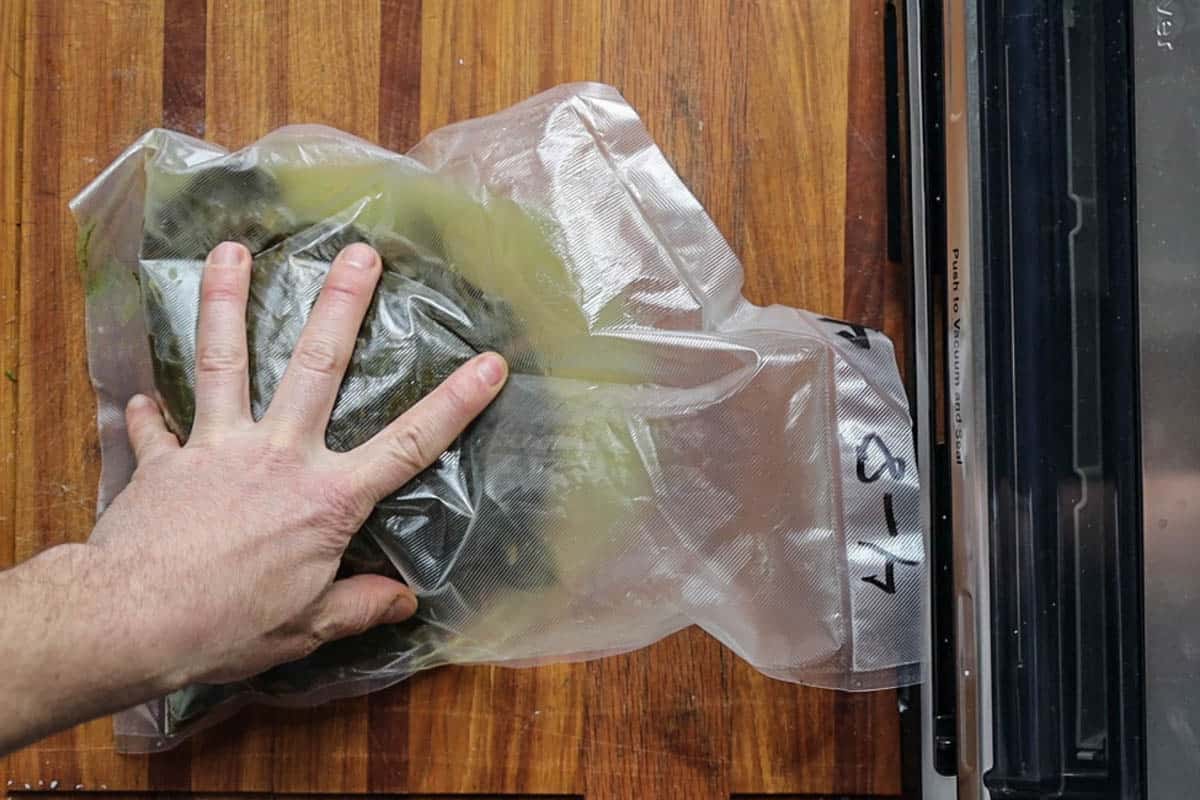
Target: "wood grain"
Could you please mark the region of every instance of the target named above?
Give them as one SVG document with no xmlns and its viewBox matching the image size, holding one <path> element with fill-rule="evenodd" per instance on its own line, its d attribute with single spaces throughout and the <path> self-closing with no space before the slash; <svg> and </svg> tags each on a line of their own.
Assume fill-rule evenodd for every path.
<svg viewBox="0 0 1200 800">
<path fill-rule="evenodd" d="M 65 203 L 139 134 L 158 123 L 161 114 L 162 6 L 139 3 L 109 3 L 78 7 L 61 2 L 38 2 L 26 6 L 21 205 L 18 404 L 21 409 L 16 447 L 15 506 L 10 532 L 18 562 L 55 543 L 85 539 L 92 524 L 99 464 L 94 401 L 86 376 L 86 351 L 82 317 L 82 288 L 75 262 L 75 229 Z M 111 740 L 111 724 L 99 720 L 52 737 L 35 749 L 15 754 L 6 766 L 9 773 L 43 776 L 58 771 L 77 783 L 111 781 L 117 786 L 139 786 L 145 782 L 145 764 L 117 757 L 110 748 L 95 748 L 92 743 Z"/>
<path fill-rule="evenodd" d="M 898 715 L 894 693 L 843 694 L 794 685 L 783 686 L 760 674 L 739 660 L 733 666 L 731 706 L 734 710 L 731 790 L 738 794 L 816 794 L 829 793 L 890 795 L 900 793 Z"/>
<path fill-rule="evenodd" d="M 756 3 L 751 7 L 749 36 L 759 51 L 749 62 L 745 81 L 754 89 L 747 94 L 740 179 L 745 195 L 736 244 L 746 268 L 746 295 L 755 302 L 797 305 L 822 313 L 841 314 L 843 303 L 846 189 L 847 112 L 849 89 L 849 35 L 852 4 L 840 0 L 817 0 L 797 3 Z"/>
<path fill-rule="evenodd" d="M 588 800 L 639 797 L 668 797 L 685 786 L 691 798 L 723 798 L 729 796 L 730 727 L 727 664 L 732 657 L 710 638 L 693 628 L 664 640 L 643 651 L 590 663 L 590 701 L 588 706 L 587 794 Z"/>
<path fill-rule="evenodd" d="M 279 34 L 288 28 L 288 5 L 286 0 L 268 0 L 255 4 L 255 13 L 239 13 L 246 8 L 239 0 L 209 0 L 208 13 L 206 66 L 206 137 L 231 149 L 242 147 L 267 131 L 286 123 L 289 80 L 287 70 L 286 37 Z"/>
<path fill-rule="evenodd" d="M 287 15 L 287 122 L 303 122 L 333 125 L 353 134 L 372 139 L 378 135 L 378 88 L 380 84 L 380 5 L 378 0 L 344 0 L 338 3 L 314 3 L 309 0 L 290 0 Z"/>
<path fill-rule="evenodd" d="M 851 319 L 890 334 L 896 346 L 898 362 L 904 367 L 909 333 L 906 325 L 911 271 L 903 258 L 893 261 L 889 259 L 887 241 L 887 205 L 868 199 L 887 196 L 888 155 L 885 151 L 886 140 L 878 134 L 885 129 L 885 83 L 868 77 L 884 73 L 884 3 L 858 1 L 854 8 L 856 23 L 850 30 L 850 80 L 857 90 L 848 94 L 846 172 L 847 199 L 844 224 L 845 258 L 843 319 Z"/>
<path fill-rule="evenodd" d="M 888 264 L 886 254 L 886 207 L 879 204 L 847 202 L 843 227 L 845 242 L 844 259 L 846 267 L 843 286 L 845 318 L 882 330 L 885 326 L 887 297 L 885 276 Z M 859 131 L 881 130 L 884 124 L 885 100 L 883 82 L 867 82 L 849 98 L 846 123 L 847 130 L 846 175 L 847 192 L 885 195 L 887 160 L 884 152 L 875 150 L 880 144 L 878 137 L 862 136 Z M 864 9 L 860 21 L 849 33 L 851 42 L 849 69 L 851 75 L 869 73 L 884 74 L 882 4 L 873 4 L 876 8 Z"/>
<path fill-rule="evenodd" d="M 751 53 L 762 44 L 750 41 L 748 4 L 735 1 L 709 3 L 705 13 L 695 13 L 695 4 L 689 0 L 645 4 L 637 0 L 605 0 L 603 17 L 611 23 L 603 27 L 601 80 L 614 85 L 639 112 L 652 136 L 727 238 L 733 241 L 741 218 L 746 180 L 741 148 L 755 124 L 746 117 L 748 67 Z"/>
<path fill-rule="evenodd" d="M 144 129 L 163 123 L 236 148 L 287 122 L 322 122 L 402 150 L 439 125 L 494 111 L 562 81 L 597 80 L 613 84 L 637 107 L 657 143 L 745 260 L 747 296 L 854 318 L 903 336 L 905 273 L 886 261 L 881 0 L 778 2 L 739 0 L 213 0 L 9 2 L 0 3 L 4 169 L 0 179 L 0 363 L 19 380 L 0 379 L 0 567 L 61 541 L 82 539 L 90 527 L 98 467 L 92 395 L 85 372 L 82 306 L 67 200 Z M 688 630 L 638 653 L 593 662 L 531 669 L 449 668 L 418 676 L 385 692 L 309 710 L 252 709 L 162 756 L 116 756 L 107 719 L 90 723 L 0 760 L 0 794 L 42 788 L 126 791 L 182 792 L 195 797 L 396 794 L 405 796 L 585 798 L 898 795 L 899 747 L 895 692 L 843 695 L 765 679 L 698 630 Z"/>
<path fill-rule="evenodd" d="M 166 0 L 164 8 L 163 55 L 162 126 L 202 138 L 205 133 L 205 87 L 207 47 L 207 0 Z"/>
<path fill-rule="evenodd" d="M 380 73 L 378 97 L 378 143 L 389 149 L 404 152 L 413 146 L 421 135 L 420 102 L 421 91 L 422 21 L 424 10 L 422 0 L 382 0 L 380 14 Z"/>
<path fill-rule="evenodd" d="M 3 4 L 0 8 L 0 63 L 4 67 L 0 77 L 0 111 L 3 115 L 3 123 L 0 127 L 0 157 L 3 167 L 0 171 L 0 569 L 11 566 L 15 558 L 14 522 L 16 510 L 16 485 L 20 367 L 20 279 L 22 192 L 22 164 L 25 58 L 25 5 L 23 1 Z"/>
<path fill-rule="evenodd" d="M 569 664 L 530 670 L 514 670 L 501 667 L 449 668 L 422 675 L 392 690 L 394 702 L 404 702 L 406 771 L 399 782 L 378 774 L 372 788 L 451 794 L 470 792 L 552 794 L 583 794 L 581 767 L 586 681 L 583 665 Z M 387 764 L 386 754 L 378 762 Z"/>
<path fill-rule="evenodd" d="M 595 79 L 599 71 L 599 47 L 603 9 L 599 2 L 562 0 L 504 0 L 492 3 L 463 0 L 423 0 L 420 110 L 423 133 L 448 123 L 497 111 L 530 95 L 560 83 Z"/>
<path fill-rule="evenodd" d="M 107 791 L 101 796 L 106 800 L 329 800 L 329 795 L 313 794 L 288 794 L 253 792 L 214 793 L 210 792 L 115 792 Z M 29 791 L 19 790 L 25 798 L 52 798 L 56 800 L 94 800 L 96 795 L 85 790 L 63 790 L 57 786 L 52 790 L 43 781 L 43 785 L 33 785 Z M 583 800 L 574 796 L 565 795 L 485 794 L 455 794 L 452 800 Z M 371 794 L 371 798 L 401 798 L 405 800 L 447 800 L 447 795 L 403 794 Z M 854 798 L 823 798 L 810 796 L 802 800 L 854 800 Z M 341 795 L 340 800 L 369 797 L 367 795 Z M 873 798 L 870 800 L 888 800 L 885 798 Z"/>
</svg>

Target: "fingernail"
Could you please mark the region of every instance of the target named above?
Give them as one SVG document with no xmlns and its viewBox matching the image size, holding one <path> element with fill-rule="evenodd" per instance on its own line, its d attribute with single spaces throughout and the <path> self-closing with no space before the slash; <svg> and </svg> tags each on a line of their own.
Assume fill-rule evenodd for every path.
<svg viewBox="0 0 1200 800">
<path fill-rule="evenodd" d="M 480 357 L 477 362 L 476 368 L 479 375 L 487 385 L 492 386 L 498 385 L 504 380 L 507 370 L 506 362 L 499 354 L 489 353 Z"/>
<path fill-rule="evenodd" d="M 415 596 L 410 593 L 405 592 L 397 595 L 390 606 L 386 615 L 386 620 L 393 624 L 401 622 L 408 619 L 416 612 L 417 606 L 417 601 Z"/>
<path fill-rule="evenodd" d="M 242 262 L 245 249 L 242 245 L 231 241 L 227 241 L 218 245 L 213 251 L 211 255 L 211 260 L 213 264 L 221 266 L 237 266 Z"/>
<path fill-rule="evenodd" d="M 147 407 L 151 404 L 150 398 L 142 394 L 134 394 L 129 400 L 127 404 L 127 409 L 137 409 Z"/>
<path fill-rule="evenodd" d="M 374 249 L 367 245 L 362 243 L 355 243 L 345 248 L 342 252 L 341 257 L 344 262 L 357 269 L 364 270 L 372 268 L 376 264 L 377 255 Z"/>
</svg>

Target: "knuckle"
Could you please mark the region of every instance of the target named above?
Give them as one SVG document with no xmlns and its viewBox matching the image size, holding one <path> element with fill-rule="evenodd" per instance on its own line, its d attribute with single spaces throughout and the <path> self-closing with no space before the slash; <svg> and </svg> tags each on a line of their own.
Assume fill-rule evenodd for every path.
<svg viewBox="0 0 1200 800">
<path fill-rule="evenodd" d="M 327 335 L 319 334 L 311 334 L 302 338 L 292 357 L 305 369 L 321 375 L 334 375 L 338 370 L 341 363 L 341 349 L 336 341 Z"/>
<path fill-rule="evenodd" d="M 411 423 L 402 427 L 393 435 L 387 438 L 387 455 L 391 463 L 401 471 L 409 475 L 414 475 L 420 472 L 430 464 L 435 456 L 429 452 L 431 448 L 426 443 L 426 439 L 419 427 Z"/>
<path fill-rule="evenodd" d="M 359 305 L 365 293 L 365 288 L 361 283 L 333 273 L 323 287 L 322 292 L 325 301 L 339 306 L 354 305 Z"/>
<path fill-rule="evenodd" d="M 240 293 L 232 283 L 227 281 L 213 280 L 205 283 L 201 291 L 201 302 L 206 305 L 219 304 L 233 304 L 241 300 Z"/>
<path fill-rule="evenodd" d="M 362 632 L 371 627 L 373 616 L 371 605 L 362 598 L 345 598 L 336 608 L 330 608 L 316 617 L 308 634 L 308 639 L 314 650 L 324 644 Z"/>
<path fill-rule="evenodd" d="M 237 303 L 242 302 L 243 293 L 241 287 L 241 274 L 236 268 L 226 267 L 209 266 L 205 268 L 201 289 L 201 301 L 206 304 L 213 303 Z"/>
<path fill-rule="evenodd" d="M 452 379 L 445 382 L 442 387 L 440 403 L 449 413 L 456 417 L 471 416 L 474 405 L 467 380 Z"/>
<path fill-rule="evenodd" d="M 262 442 L 260 451 L 258 455 L 258 462 L 266 470 L 274 474 L 285 474 L 293 469 L 301 458 L 296 446 L 291 440 L 277 436 L 269 436 Z"/>
<path fill-rule="evenodd" d="M 331 619 L 319 617 L 312 623 L 311 629 L 305 634 L 301 649 L 302 657 L 310 655 L 323 645 L 339 638 L 339 632 L 336 628 L 336 623 Z"/>
<path fill-rule="evenodd" d="M 353 487 L 341 481 L 327 481 L 321 484 L 320 495 L 327 519 L 340 532 L 352 532 L 369 511 L 369 506 L 363 499 L 362 494 Z"/>
<path fill-rule="evenodd" d="M 144 444 L 135 454 L 136 462 L 136 468 L 141 469 L 150 467 L 168 458 L 173 449 L 168 441 L 156 441 Z"/>
<path fill-rule="evenodd" d="M 210 342 L 200 348 L 196 358 L 196 369 L 199 374 L 225 374 L 245 371 L 247 367 L 247 357 L 244 349 L 234 344 L 219 342 Z"/>
<path fill-rule="evenodd" d="M 343 604 L 339 612 L 341 617 L 338 626 L 343 635 L 348 635 L 362 632 L 368 630 L 372 625 L 374 618 L 374 610 L 372 605 L 367 599 L 360 597 L 354 597 Z"/>
</svg>

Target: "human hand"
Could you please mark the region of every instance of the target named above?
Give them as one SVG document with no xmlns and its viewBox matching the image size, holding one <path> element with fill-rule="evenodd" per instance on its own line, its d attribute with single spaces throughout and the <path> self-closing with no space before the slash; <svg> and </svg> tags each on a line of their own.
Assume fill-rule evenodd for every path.
<svg viewBox="0 0 1200 800">
<path fill-rule="evenodd" d="M 128 431 L 139 463 L 131 482 L 101 517 L 89 542 L 120 600 L 112 623 L 121 627 L 125 653 L 141 653 L 152 660 L 140 666 L 164 692 L 192 682 L 229 682 L 304 656 L 323 643 L 408 618 L 416 610 L 416 599 L 405 585 L 382 576 L 364 574 L 334 581 L 342 551 L 378 500 L 394 491 L 435 460 L 498 393 L 508 372 L 502 357 L 485 353 L 464 365 L 436 390 L 367 443 L 345 454 L 325 448 L 325 430 L 364 315 L 382 271 L 378 255 L 366 245 L 351 245 L 337 257 L 267 413 L 256 423 L 250 414 L 245 315 L 251 268 L 250 254 L 240 245 L 225 243 L 211 253 L 203 275 L 197 336 L 195 421 L 187 445 L 180 446 L 152 399 L 136 396 L 127 407 Z"/>
</svg>

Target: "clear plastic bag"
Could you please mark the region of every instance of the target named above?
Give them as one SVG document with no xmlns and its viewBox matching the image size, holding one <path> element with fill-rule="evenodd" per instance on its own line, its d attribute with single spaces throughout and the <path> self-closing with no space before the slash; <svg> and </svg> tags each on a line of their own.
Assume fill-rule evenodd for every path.
<svg viewBox="0 0 1200 800">
<path fill-rule="evenodd" d="M 90 367 L 98 398 L 103 462 L 100 510 L 126 485 L 134 466 L 121 409 L 135 392 L 155 392 L 182 439 L 190 429 L 193 338 L 202 258 L 219 240 L 240 239 L 256 254 L 248 323 L 254 412 L 264 410 L 335 251 L 350 241 L 368 241 L 381 251 L 386 271 L 329 426 L 328 445 L 348 449 L 375 432 L 469 356 L 493 348 L 509 357 L 513 377 L 497 401 L 436 465 L 380 504 L 343 559 L 343 572 L 383 571 L 412 585 L 422 602 L 416 620 L 382 628 L 238 684 L 191 688 L 117 716 L 118 747 L 132 752 L 166 748 L 250 701 L 302 706 L 382 688 L 423 669 L 452 662 L 521 665 L 598 657 L 637 648 L 697 623 L 758 669 L 780 679 L 846 689 L 886 688 L 920 680 L 919 611 L 924 572 L 910 416 L 889 340 L 878 332 L 787 307 L 755 307 L 742 297 L 740 263 L 704 211 L 675 175 L 629 105 L 610 86 L 579 84 L 556 88 L 495 115 L 445 127 L 402 156 L 329 128 L 284 127 L 236 154 L 168 130 L 149 131 L 73 201 L 87 298 Z"/>
</svg>

